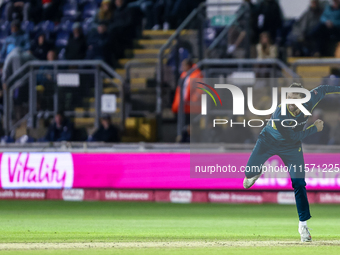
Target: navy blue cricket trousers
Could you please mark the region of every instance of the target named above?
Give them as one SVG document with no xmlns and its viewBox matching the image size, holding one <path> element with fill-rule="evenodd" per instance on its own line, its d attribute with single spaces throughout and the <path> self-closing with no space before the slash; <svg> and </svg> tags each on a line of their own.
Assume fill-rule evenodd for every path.
<svg viewBox="0 0 340 255">
<path fill-rule="evenodd" d="M 245 173 L 247 178 L 250 178 L 258 174 L 262 165 L 272 156 L 277 155 L 282 159 L 284 163 L 291 171 L 289 172 L 294 190 L 297 209 L 300 221 L 305 221 L 311 218 L 308 200 L 306 190 L 305 174 L 304 161 L 303 154 L 301 146 L 301 142 L 297 142 L 297 143 L 293 145 L 281 144 L 276 141 L 272 138 L 270 134 L 264 132 L 260 135 L 258 140 L 248 161 L 247 166 Z M 258 172 L 254 171 L 254 169 L 258 169 Z M 253 166 L 252 170 L 249 169 Z"/>
</svg>

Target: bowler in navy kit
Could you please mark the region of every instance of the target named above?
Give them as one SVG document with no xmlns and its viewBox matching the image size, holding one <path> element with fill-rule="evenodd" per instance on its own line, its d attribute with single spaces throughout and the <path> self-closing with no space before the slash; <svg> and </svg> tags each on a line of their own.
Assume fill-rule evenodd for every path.
<svg viewBox="0 0 340 255">
<path fill-rule="evenodd" d="M 301 142 L 304 138 L 317 132 L 321 132 L 323 128 L 323 120 L 316 120 L 314 124 L 304 129 L 309 116 L 305 116 L 297 106 L 289 103 L 287 106 L 286 116 L 281 114 L 281 105 L 277 107 L 270 120 L 260 134 L 258 140 L 248 161 L 243 186 L 247 189 L 251 187 L 261 175 L 263 165 L 271 156 L 278 155 L 282 160 L 289 170 L 290 175 L 295 194 L 296 205 L 299 217 L 299 232 L 301 236 L 301 241 L 307 242 L 312 240 L 307 226 L 306 221 L 311 218 L 306 190 L 305 174 L 303 153 L 302 151 Z M 310 113 L 325 95 L 330 94 L 340 94 L 340 86 L 322 85 L 310 91 L 311 97 L 309 101 L 303 105 Z M 293 99 L 301 99 L 305 94 L 297 93 L 288 93 L 286 98 Z M 303 88 L 300 84 L 294 83 L 289 87 L 294 88 Z"/>
</svg>

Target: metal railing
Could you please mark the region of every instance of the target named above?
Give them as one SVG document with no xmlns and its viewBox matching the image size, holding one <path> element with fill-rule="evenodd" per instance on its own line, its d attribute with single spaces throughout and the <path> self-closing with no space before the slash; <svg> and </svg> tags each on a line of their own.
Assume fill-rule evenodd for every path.
<svg viewBox="0 0 340 255">
<path fill-rule="evenodd" d="M 72 73 L 75 74 L 92 74 L 94 77 L 94 84 L 95 112 L 86 112 L 90 116 L 94 115 L 95 121 L 94 126 L 98 128 L 101 114 L 101 99 L 103 92 L 103 80 L 106 78 L 116 78 L 121 82 L 114 85 L 118 90 L 119 98 L 121 99 L 120 120 L 120 125 L 123 129 L 124 117 L 124 101 L 123 78 L 104 62 L 99 60 L 49 61 L 37 61 L 33 60 L 26 63 L 13 73 L 6 81 L 7 88 L 4 92 L 4 122 L 3 124 L 6 135 L 8 135 L 24 121 L 28 121 L 28 127 L 34 127 L 37 114 L 37 90 L 36 92 L 37 81 L 36 77 L 38 74 L 47 73 L 53 75 L 55 84 L 57 84 L 56 78 L 58 74 Z M 13 95 L 15 90 L 21 88 L 28 84 L 28 113 L 14 123 L 12 123 L 13 105 Z M 53 111 L 45 111 L 45 114 L 54 115 L 59 109 L 58 103 L 60 95 L 58 94 L 57 87 L 55 86 L 53 98 Z M 70 116 L 75 116 L 75 111 L 69 111 L 64 114 Z M 47 67 L 47 70 L 41 70 L 41 67 Z"/>
<path fill-rule="evenodd" d="M 131 69 L 134 67 L 144 67 L 149 65 L 153 67 L 154 65 L 156 68 L 156 65 L 154 61 L 142 60 L 135 59 L 128 61 L 125 65 L 125 69 L 126 75 L 125 79 L 126 89 L 127 92 L 130 92 L 131 82 Z M 130 103 L 128 99 L 126 101 L 126 110 L 125 114 L 126 117 L 132 115 L 145 116 L 149 114 L 149 112 L 143 111 L 141 111 L 131 110 L 129 104 L 130 106 Z M 156 104 L 155 107 L 156 109 Z"/>
<path fill-rule="evenodd" d="M 206 7 L 210 7 L 233 6 L 240 6 L 240 2 L 214 3 L 207 3 L 205 2 L 200 4 L 200 6 L 193 10 L 176 30 L 174 34 L 171 35 L 167 41 L 161 48 L 158 55 L 157 80 L 156 93 L 157 101 L 156 112 L 157 116 L 161 116 L 162 112 L 162 86 L 164 82 L 164 59 L 166 58 L 165 53 L 170 47 L 175 47 L 175 63 L 175 80 L 177 81 L 179 77 L 178 71 L 180 66 L 178 52 L 178 42 L 180 38 L 182 32 L 193 22 L 198 18 L 198 31 L 197 35 L 198 39 L 198 59 L 201 60 L 205 57 L 204 46 L 204 29 L 206 17 L 204 12 Z"/>
<path fill-rule="evenodd" d="M 125 153 L 135 152 L 139 153 L 162 152 L 190 153 L 190 144 L 186 143 L 182 144 L 178 143 L 127 143 L 114 143 L 92 142 L 55 142 L 53 143 L 29 143 L 23 144 L 11 143 L 3 145 L 0 144 L 0 152 L 69 152 L 78 153 L 76 152 L 97 153 L 101 152 L 108 153 L 118 153 L 127 152 Z M 250 153 L 254 149 L 254 144 L 240 144 L 218 143 L 211 143 L 209 144 L 195 144 L 195 150 L 196 152 L 225 153 L 246 152 Z M 340 153 L 340 145 L 311 145 L 303 144 L 303 151 L 306 153 Z"/>
<path fill-rule="evenodd" d="M 296 72 L 298 67 L 301 66 L 335 66 L 339 67 L 340 65 L 340 59 L 330 58 L 325 58 L 323 59 L 302 59 L 298 60 L 291 65 L 294 72 Z"/>
<path fill-rule="evenodd" d="M 184 104 L 184 98 L 183 91 L 184 81 L 197 69 L 206 70 L 204 71 L 208 74 L 207 78 L 211 77 L 210 76 L 211 72 L 209 72 L 209 68 L 214 69 L 215 74 L 221 73 L 225 75 L 234 71 L 247 71 L 254 70 L 254 66 L 249 68 L 249 66 L 263 65 L 272 66 L 271 71 L 270 69 L 271 78 L 277 78 L 286 75 L 292 78 L 299 78 L 299 75 L 292 70 L 281 61 L 277 59 L 221 59 L 204 59 L 196 64 L 196 66 L 189 70 L 186 75 L 183 79 L 179 80 L 180 92 L 180 103 L 178 113 L 177 130 L 177 134 L 180 135 L 183 129 L 185 121 Z M 278 74 L 275 68 L 277 67 L 282 70 L 281 74 Z M 216 69 L 216 67 L 223 67 L 223 69 Z M 229 67 L 234 66 L 231 68 Z M 248 66 L 248 68 L 245 67 Z"/>
<path fill-rule="evenodd" d="M 207 57 L 210 57 L 212 52 L 216 49 L 218 45 L 220 45 L 222 41 L 226 38 L 231 27 L 237 24 L 241 18 L 244 18 L 246 24 L 245 28 L 246 36 L 245 40 L 246 44 L 245 46 L 246 52 L 245 57 L 248 58 L 250 57 L 250 28 L 251 18 L 250 7 L 249 3 L 246 2 L 242 4 L 245 8 L 244 8 L 239 12 L 237 14 L 234 20 L 229 26 L 225 26 L 225 27 L 213 41 L 209 46 L 207 49 Z"/>
</svg>

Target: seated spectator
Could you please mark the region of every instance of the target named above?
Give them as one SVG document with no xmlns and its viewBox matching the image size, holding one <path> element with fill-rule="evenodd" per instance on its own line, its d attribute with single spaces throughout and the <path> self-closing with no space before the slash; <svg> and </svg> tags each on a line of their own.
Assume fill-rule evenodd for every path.
<svg viewBox="0 0 340 255">
<path fill-rule="evenodd" d="M 59 112 L 55 115 L 54 122 L 50 126 L 48 130 L 44 140 L 47 141 L 53 142 L 54 141 L 72 141 L 73 135 L 73 124 L 64 116 L 63 112 Z"/>
<path fill-rule="evenodd" d="M 340 0 L 332 0 L 332 4 L 326 6 L 322 15 L 319 23 L 315 29 L 311 32 L 310 37 L 315 40 L 317 44 L 316 55 L 333 55 L 334 49 L 329 51 L 329 42 L 331 41 L 336 42 L 340 40 Z"/>
<path fill-rule="evenodd" d="M 324 123 L 324 127 L 322 131 L 316 133 L 311 136 L 306 137 L 303 141 L 303 143 L 308 144 L 313 144 L 326 145 L 329 143 L 330 137 L 330 133 L 331 129 L 329 125 L 326 123 Z M 307 127 L 314 123 L 315 121 L 319 119 L 323 120 L 323 111 L 319 109 L 315 109 L 312 114 L 312 116 L 306 125 Z"/>
<path fill-rule="evenodd" d="M 268 32 L 271 38 L 275 41 L 277 37 L 278 33 L 278 31 L 282 28 L 283 22 L 283 18 L 282 11 L 279 5 L 276 0 L 263 0 L 259 5 L 257 9 L 259 10 L 258 14 L 258 20 L 257 25 L 258 29 L 258 33 L 267 32 Z"/>
<path fill-rule="evenodd" d="M 35 41 L 35 42 L 31 47 L 31 51 L 34 57 L 35 57 L 40 60 L 46 60 L 47 54 L 47 52 L 51 49 L 51 45 L 47 42 L 44 34 L 42 33 L 40 33 Z"/>
<path fill-rule="evenodd" d="M 184 111 L 186 115 L 186 124 L 189 124 L 190 120 L 190 113 L 196 112 L 196 108 L 190 110 L 190 103 L 194 103 L 199 101 L 200 100 L 201 90 L 197 89 L 192 89 L 191 87 L 193 86 L 190 79 L 194 79 L 203 78 L 203 76 L 200 69 L 196 69 L 191 73 L 189 77 L 185 78 L 187 74 L 187 72 L 193 68 L 195 66 L 191 59 L 184 59 L 181 64 L 182 72 L 180 78 L 185 80 L 183 84 L 183 89 L 184 95 L 183 93 L 184 105 Z M 180 86 L 177 86 L 174 99 L 172 106 L 172 110 L 174 113 L 178 113 L 180 105 Z M 200 112 L 200 110 L 197 111 Z"/>
<path fill-rule="evenodd" d="M 88 35 L 87 41 L 88 47 L 87 55 L 87 59 L 92 59 L 108 61 L 108 39 L 107 26 L 104 24 L 99 24 L 96 29 L 91 31 Z"/>
<path fill-rule="evenodd" d="M 72 28 L 73 32 L 68 41 L 65 52 L 65 58 L 68 60 L 75 60 L 84 59 L 86 55 L 87 46 L 86 39 L 82 31 L 81 24 L 77 22 L 73 24 Z"/>
<path fill-rule="evenodd" d="M 29 17 L 29 0 L 11 0 L 10 2 L 6 4 L 6 9 L 5 11 L 6 15 L 6 19 L 9 21 L 11 21 L 15 19 L 27 21 Z"/>
<path fill-rule="evenodd" d="M 107 115 L 101 118 L 101 125 L 97 131 L 89 138 L 90 141 L 94 141 L 111 142 L 119 142 L 120 140 L 119 136 L 119 132 L 117 128 L 113 125 L 111 123 L 111 117 L 108 115 Z"/>
<path fill-rule="evenodd" d="M 55 81 L 53 73 L 53 66 L 42 66 L 39 70 L 44 72 L 39 72 L 37 76 L 37 110 L 52 110 L 53 108 L 53 97 L 55 90 Z M 47 61 L 53 61 L 57 59 L 57 55 L 55 50 L 53 49 L 52 49 L 48 51 L 47 56 Z"/>
<path fill-rule="evenodd" d="M 277 58 L 278 53 L 277 46 L 272 44 L 270 36 L 270 34 L 266 32 L 264 32 L 260 34 L 260 40 L 259 44 L 256 45 L 257 57 L 258 59 Z"/>
<path fill-rule="evenodd" d="M 103 25 L 109 26 L 113 21 L 113 17 L 114 17 L 112 8 L 111 4 L 111 0 L 103 0 L 97 13 L 95 16 L 93 23 L 93 28 L 96 29 L 98 25 Z"/>
<path fill-rule="evenodd" d="M 19 47 L 24 51 L 26 51 L 30 50 L 30 43 L 29 36 L 23 32 L 20 28 L 20 21 L 16 20 L 11 22 L 11 35 L 7 37 L 3 45 L 2 44 L 1 55 L 2 59 L 5 59 L 6 57 L 14 48 Z"/>
<path fill-rule="evenodd" d="M 292 45 L 293 51 L 293 56 L 309 56 L 313 54 L 313 47 L 312 43 L 308 39 L 309 36 L 317 26 L 319 22 L 323 9 L 320 5 L 319 0 L 311 0 L 308 10 L 304 12 L 300 18 L 294 23 L 293 28 L 288 38 L 289 43 Z"/>
<path fill-rule="evenodd" d="M 50 49 L 47 53 L 46 56 L 46 60 L 49 61 L 53 61 L 57 59 L 57 55 L 55 50 L 54 49 Z M 38 74 L 37 77 L 37 83 L 39 84 L 43 84 L 45 80 L 45 79 L 49 80 L 53 80 L 52 79 L 48 74 L 46 77 L 46 74 L 42 75 L 43 74 Z M 40 70 L 53 70 L 53 66 L 42 66 L 44 67 L 40 67 Z"/>
<path fill-rule="evenodd" d="M 334 145 L 340 145 L 340 114 L 339 114 L 337 119 L 337 123 L 335 127 L 334 126 L 332 130 L 331 131 L 331 138 L 329 142 L 329 144 Z"/>
<path fill-rule="evenodd" d="M 249 0 L 244 0 L 244 1 L 235 15 L 240 17 L 235 23 L 235 25 L 231 26 L 228 32 L 228 45 L 227 54 L 232 55 L 238 47 L 244 45 L 244 38 L 246 37 L 248 22 L 250 22 L 249 31 L 249 35 L 248 33 L 249 39 L 251 44 L 256 44 L 257 40 L 255 36 L 257 28 L 256 24 L 257 20 L 257 15 L 256 6 Z M 247 17 L 246 12 L 247 8 L 249 8 L 250 21 L 245 17 Z"/>
</svg>

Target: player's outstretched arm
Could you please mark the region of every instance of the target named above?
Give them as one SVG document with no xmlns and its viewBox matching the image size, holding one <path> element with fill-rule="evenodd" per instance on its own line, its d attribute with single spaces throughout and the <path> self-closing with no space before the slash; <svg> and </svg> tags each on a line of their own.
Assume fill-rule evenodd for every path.
<svg viewBox="0 0 340 255">
<path fill-rule="evenodd" d="M 313 110 L 316 105 L 327 95 L 332 94 L 340 94 L 340 86 L 322 85 L 321 85 L 316 88 L 310 91 L 311 93 L 311 98 L 309 102 L 307 103 L 309 106 L 308 108 L 312 110 Z"/>
<path fill-rule="evenodd" d="M 281 124 L 281 122 L 277 121 L 279 122 L 275 122 L 276 127 L 277 129 L 285 139 L 289 142 L 297 142 L 302 140 L 308 136 L 313 134 L 317 132 L 319 132 L 320 127 L 318 126 L 320 126 L 319 122 L 316 126 L 316 122 L 312 125 L 305 129 L 306 130 L 296 132 L 290 127 L 286 127 Z M 288 125 L 288 124 L 289 123 L 285 124 Z M 321 128 L 320 132 L 322 130 Z"/>
</svg>

